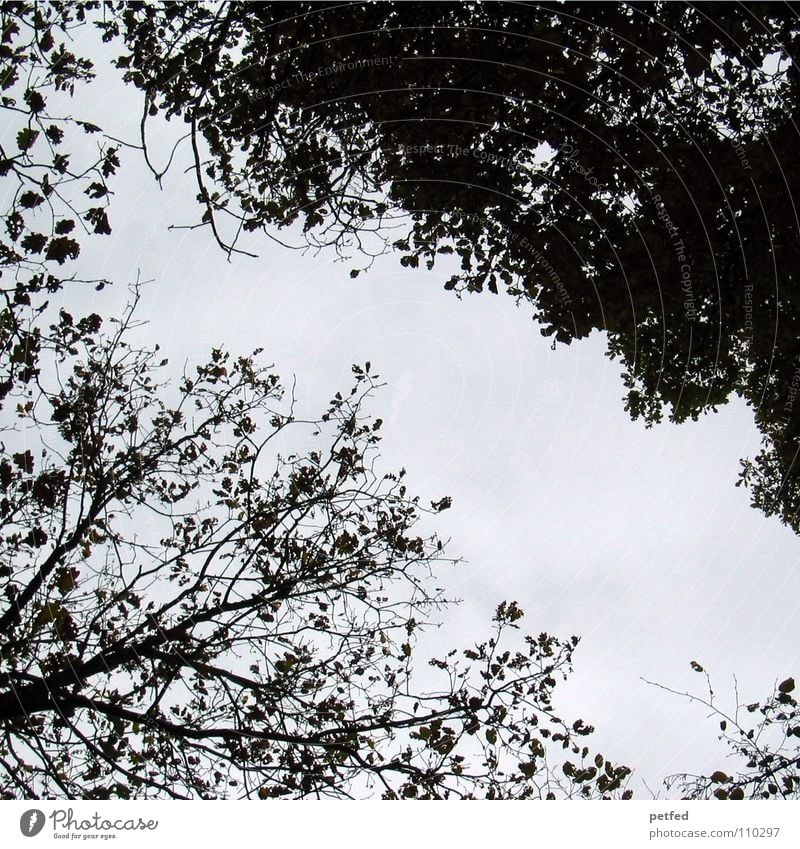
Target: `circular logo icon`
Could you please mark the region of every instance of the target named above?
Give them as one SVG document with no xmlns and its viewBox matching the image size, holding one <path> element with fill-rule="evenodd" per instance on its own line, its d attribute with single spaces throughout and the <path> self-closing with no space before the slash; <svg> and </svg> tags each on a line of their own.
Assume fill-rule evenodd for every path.
<svg viewBox="0 0 800 849">
<path fill-rule="evenodd" d="M 24 812 L 20 819 L 20 829 L 22 834 L 27 837 L 33 837 L 39 834 L 44 827 L 46 818 L 44 813 L 40 810 L 36 809 L 31 809 Z"/>
</svg>

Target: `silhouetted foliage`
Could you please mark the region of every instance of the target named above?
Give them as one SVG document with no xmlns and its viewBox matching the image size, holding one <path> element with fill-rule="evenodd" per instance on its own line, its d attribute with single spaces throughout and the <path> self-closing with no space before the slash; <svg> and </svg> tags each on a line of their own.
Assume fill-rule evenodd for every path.
<svg viewBox="0 0 800 849">
<path fill-rule="evenodd" d="M 29 316 L 46 308 L 48 298 L 68 281 L 104 287 L 106 280 L 78 280 L 70 267 L 80 252 L 80 240 L 92 232 L 103 235 L 111 233 L 107 210 L 111 193 L 108 182 L 119 166 L 118 145 L 111 142 L 95 124 L 73 118 L 67 111 L 68 96 L 93 78 L 91 61 L 72 52 L 71 37 L 75 29 L 85 26 L 89 14 L 101 4 L 25 3 L 8 2 L 0 9 L 0 90 L 0 113 L 13 141 L 11 148 L 0 145 L 0 178 L 4 192 L 0 233 L 0 344 L 3 350 L 0 371 L 0 400 L 17 381 L 28 382 L 37 378 L 39 353 L 50 344 L 46 334 Z"/>
<path fill-rule="evenodd" d="M 377 384 L 368 367 L 354 367 L 355 386 L 312 421 L 300 421 L 272 369 L 220 349 L 176 384 L 167 381 L 166 361 L 129 343 L 138 289 L 126 314 L 109 321 L 51 306 L 47 298 L 70 281 L 82 238 L 110 233 L 108 180 L 118 168 L 118 144 L 95 125 L 70 117 L 66 97 L 75 85 L 93 84 L 91 62 L 70 52 L 71 30 L 92 23 L 125 51 L 117 63 L 145 95 L 141 142 L 149 116 L 182 114 L 189 127 L 202 221 L 229 253 L 244 232 L 300 224 L 309 243 L 352 255 L 394 249 L 411 268 L 453 253 L 462 266 L 445 284 L 457 292 L 501 289 L 532 306 L 544 333 L 566 343 L 602 328 L 625 367 L 629 411 L 647 421 L 694 418 L 738 392 L 754 406 L 766 450 L 742 472 L 758 506 L 799 528 L 800 484 L 795 483 L 797 365 L 795 172 L 780 168 L 794 150 L 796 24 L 786 4 L 544 4 L 192 4 L 4 3 L 0 108 L 14 126 L 15 149 L 0 149 L 0 174 L 7 197 L 0 247 L 2 291 L 0 510 L 0 794 L 7 798 L 359 796 L 528 798 L 628 796 L 628 770 L 583 745 L 592 726 L 560 719 L 551 699 L 558 679 L 568 673 L 577 640 L 517 634 L 523 611 L 513 602 L 498 605 L 490 637 L 432 660 L 426 675 L 416 666 L 415 636 L 447 601 L 435 584 L 434 567 L 447 560 L 437 536 L 419 533 L 418 520 L 450 505 L 446 497 L 425 508 L 406 489 L 405 472 L 384 474 L 377 459 L 380 424 L 365 408 Z M 797 797 L 797 704 L 788 678 L 769 700 L 753 706 L 757 726 L 723 719 L 722 733 L 744 765 L 737 773 L 675 778 L 688 798 Z"/>
<path fill-rule="evenodd" d="M 53 796 L 79 798 L 363 795 L 433 798 L 472 795 L 491 798 L 619 795 L 629 771 L 591 754 L 582 741 L 592 727 L 559 719 L 550 702 L 557 678 L 567 673 L 577 638 L 562 641 L 548 635 L 510 640 L 523 613 L 515 603 L 499 605 L 490 638 L 431 661 L 433 672 L 421 688 L 413 669 L 415 634 L 445 600 L 433 584 L 432 568 L 444 558 L 439 540 L 414 531 L 420 515 L 446 509 L 447 498 L 426 509 L 406 491 L 405 472 L 382 474 L 374 467 L 380 421 L 367 417 L 363 404 L 376 385 L 368 367 L 354 367 L 355 384 L 348 396 L 337 394 L 318 421 L 298 421 L 274 374 L 251 358 L 233 358 L 220 350 L 173 388 L 160 385 L 157 353 L 131 348 L 125 339 L 133 317 L 133 307 L 104 334 L 100 325 L 78 327 L 64 310 L 50 332 L 59 368 L 11 391 L 17 422 L 2 432 L 7 454 L 0 464 L 3 598 L 0 604 L 0 792 L 5 798 Z M 283 453 L 298 428 L 314 446 L 304 453 Z"/>
<path fill-rule="evenodd" d="M 117 149 L 99 127 L 69 117 L 69 93 L 92 78 L 91 63 L 67 48 L 75 27 L 103 20 L 100 3 L 4 4 L 2 12 L 3 108 L 16 130 L 16 150 L 1 150 L 7 202 L 1 259 L 3 277 L 0 496 L 0 724 L 0 796 L 33 798 L 346 796 L 378 793 L 391 798 L 466 796 L 497 798 L 631 795 L 623 787 L 630 770 L 591 753 L 582 743 L 592 726 L 559 719 L 550 700 L 557 680 L 568 672 L 577 638 L 561 641 L 547 634 L 512 640 L 523 613 L 515 603 L 499 604 L 488 639 L 431 661 L 431 673 L 420 680 L 413 667 L 416 633 L 445 602 L 431 571 L 445 557 L 439 540 L 414 531 L 421 514 L 447 509 L 448 497 L 424 507 L 406 491 L 405 472 L 382 474 L 375 467 L 380 420 L 369 419 L 362 407 L 376 385 L 368 367 L 354 367 L 355 385 L 349 396 L 336 395 L 318 421 L 298 422 L 276 376 L 253 357 L 233 358 L 222 349 L 177 384 L 168 382 L 165 361 L 128 343 L 139 288 L 124 316 L 105 321 L 95 313 L 78 318 L 47 299 L 75 277 L 68 269 L 80 252 L 80 236 L 109 233 L 107 180 L 118 168 Z M 301 449 L 283 454 L 293 432 L 305 430 Z M 75 131 L 101 142 L 73 145 Z"/>
<path fill-rule="evenodd" d="M 652 424 L 666 414 L 677 423 L 715 409 L 735 393 L 749 401 L 764 436 L 764 452 L 741 473 L 758 507 L 800 530 L 800 476 L 795 462 L 800 424 L 793 394 L 800 381 L 797 190 L 798 28 L 795 3 L 600 3 L 544 4 L 360 3 L 230 3 L 212 6 L 126 3 L 106 25 L 107 38 L 123 35 L 129 48 L 117 63 L 145 94 L 145 115 L 182 115 L 189 127 L 203 221 L 230 252 L 243 232 L 300 223 L 310 245 L 332 245 L 345 255 L 396 250 L 403 265 L 433 267 L 441 255 L 453 254 L 461 266 L 444 284 L 458 292 L 502 289 L 530 303 L 543 332 L 566 344 L 601 329 L 608 334 L 608 353 L 623 365 L 629 413 Z"/>
<path fill-rule="evenodd" d="M 800 738 L 800 713 L 795 695 L 795 680 L 790 677 L 780 682 L 771 696 L 761 702 L 742 704 L 737 703 L 730 714 L 718 707 L 709 676 L 700 664 L 692 662 L 693 669 L 706 675 L 708 695 L 702 698 L 688 693 L 680 694 L 705 706 L 719 723 L 720 737 L 726 744 L 733 759 L 733 769 L 727 765 L 706 775 L 678 774 L 665 779 L 666 788 L 678 787 L 684 798 L 697 800 L 714 798 L 722 800 L 761 799 L 800 799 L 800 745 L 795 738 Z"/>
</svg>

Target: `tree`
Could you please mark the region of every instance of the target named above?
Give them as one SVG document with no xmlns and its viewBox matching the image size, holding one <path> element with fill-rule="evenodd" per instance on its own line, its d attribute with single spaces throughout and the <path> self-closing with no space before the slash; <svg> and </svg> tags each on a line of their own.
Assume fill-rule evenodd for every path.
<svg viewBox="0 0 800 849">
<path fill-rule="evenodd" d="M 220 349 L 176 386 L 155 353 L 129 345 L 139 286 L 124 317 L 106 322 L 96 313 L 80 317 L 49 303 L 54 292 L 79 281 L 70 271 L 84 236 L 109 233 L 107 180 L 118 167 L 118 145 L 98 127 L 50 109 L 77 85 L 91 85 L 91 63 L 67 49 L 72 30 L 94 19 L 99 3 L 4 4 L 2 12 L 4 112 L 18 125 L 15 151 L 0 151 L 8 201 L 0 259 L 3 277 L 0 493 L 0 722 L 0 794 L 7 798 L 56 796 L 69 798 L 384 794 L 389 797 L 620 795 L 629 772 L 579 745 L 592 729 L 580 720 L 568 725 L 555 714 L 551 696 L 558 678 L 568 672 L 577 637 L 562 641 L 545 634 L 513 642 L 523 612 L 513 602 L 498 605 L 492 635 L 483 642 L 432 661 L 431 673 L 420 682 L 413 668 L 416 633 L 447 601 L 431 582 L 433 566 L 445 559 L 439 539 L 415 531 L 420 516 L 449 507 L 446 497 L 425 509 L 407 493 L 404 475 L 376 471 L 380 421 L 367 418 L 364 406 L 377 385 L 369 367 L 354 367 L 356 385 L 348 396 L 337 395 L 318 421 L 298 421 L 275 375 L 253 357 L 234 358 Z M 100 140 L 92 160 L 88 144 L 73 145 L 69 128 Z M 295 438 L 301 447 L 285 456 L 273 449 Z"/>
<path fill-rule="evenodd" d="M 762 457 L 745 463 L 740 482 L 752 488 L 754 504 L 800 531 L 800 475 L 795 462 L 800 436 L 800 410 L 788 403 L 800 355 L 796 275 L 800 229 L 793 200 L 800 188 L 792 163 L 797 141 L 795 118 L 800 103 L 796 4 L 647 3 L 643 4 L 345 4 L 227 3 L 210 6 L 122 3 L 104 25 L 107 38 L 126 40 L 118 65 L 144 95 L 143 116 L 182 116 L 188 127 L 203 225 L 227 251 L 238 250 L 242 233 L 301 225 L 309 245 L 334 247 L 347 256 L 394 249 L 403 265 L 433 267 L 451 253 L 461 262 L 444 284 L 457 292 L 505 289 L 531 307 L 543 333 L 565 344 L 601 329 L 608 335 L 608 354 L 622 362 L 627 410 L 647 423 L 690 420 L 740 394 L 752 406 L 766 443 Z"/>
<path fill-rule="evenodd" d="M 107 211 L 112 193 L 108 183 L 119 166 L 119 145 L 104 135 L 98 126 L 64 113 L 62 102 L 51 112 L 51 103 L 74 93 L 76 86 L 89 84 L 93 77 L 91 62 L 70 50 L 72 31 L 86 25 L 87 17 L 100 4 L 22 3 L 4 3 L 0 12 L 0 89 L 0 113 L 14 140 L 12 148 L 0 147 L 0 172 L 5 200 L 0 233 L 0 296 L 3 302 L 0 317 L 0 400 L 8 394 L 16 383 L 36 380 L 40 352 L 50 344 L 32 317 L 46 309 L 49 298 L 66 284 L 91 284 L 100 289 L 109 282 L 103 279 L 81 280 L 70 269 L 80 253 L 80 239 L 90 234 L 108 235 L 111 231 Z M 86 138 L 87 144 L 75 143 L 75 135 Z"/>
<path fill-rule="evenodd" d="M 78 325 L 64 310 L 49 331 L 58 365 L 11 392 L 18 424 L 3 431 L 6 455 L 0 466 L 4 596 L 0 616 L 0 722 L 0 786 L 3 797 L 107 797 L 342 796 L 376 791 L 388 797 L 615 795 L 622 793 L 629 770 L 592 755 L 581 741 L 592 727 L 559 719 L 550 702 L 557 678 L 567 673 L 577 638 L 562 641 L 545 634 L 515 643 L 509 639 L 523 613 L 514 603 L 498 605 L 492 637 L 432 661 L 436 676 L 420 689 L 413 667 L 415 634 L 446 600 L 431 584 L 433 567 L 444 558 L 441 542 L 414 530 L 422 514 L 446 509 L 448 498 L 424 508 L 407 491 L 403 472 L 381 474 L 375 454 L 381 421 L 367 417 L 364 406 L 377 384 L 369 366 L 354 367 L 355 385 L 349 395 L 337 394 L 318 421 L 298 420 L 275 375 L 249 357 L 235 359 L 219 350 L 176 387 L 161 386 L 157 354 L 130 347 L 126 340 L 136 300 L 105 336 L 99 319 Z M 302 429 L 315 440 L 313 451 L 275 455 Z"/>
<path fill-rule="evenodd" d="M 707 677 L 707 696 L 699 696 L 684 692 L 679 695 L 705 706 L 719 723 L 720 739 L 726 743 L 735 762 L 735 772 L 728 766 L 705 775 L 678 774 L 667 777 L 664 782 L 667 789 L 678 787 L 685 799 L 698 800 L 714 798 L 722 800 L 765 799 L 800 799 L 800 746 L 791 739 L 800 736 L 800 713 L 794 692 L 796 688 L 794 679 L 790 677 L 780 682 L 769 697 L 760 702 L 740 704 L 737 686 L 735 708 L 730 714 L 718 706 L 708 673 L 695 661 L 691 668 Z M 673 693 L 673 689 L 657 685 Z"/>
<path fill-rule="evenodd" d="M 603 215 L 628 263 L 641 256 L 623 242 L 648 214 L 624 205 L 640 185 L 627 173 L 599 164 L 596 173 L 621 181 L 615 204 L 601 190 L 580 198 L 591 175 L 567 154 L 544 169 L 510 169 L 503 156 L 529 155 L 538 113 L 527 75 L 507 62 L 500 82 L 512 93 L 488 100 L 466 86 L 488 82 L 485 16 L 504 16 L 491 33 L 509 57 L 535 57 L 549 70 L 540 96 L 569 117 L 587 105 L 574 80 L 586 73 L 605 95 L 586 114 L 633 146 L 613 110 L 630 109 L 669 141 L 669 122 L 627 84 L 641 71 L 666 98 L 714 142 L 708 111 L 729 109 L 755 133 L 776 124 L 770 143 L 792 141 L 772 96 L 791 93 L 792 72 L 773 74 L 767 96 L 759 65 L 779 35 L 790 46 L 795 33 L 779 7 L 763 6 L 765 31 L 734 9 L 710 26 L 699 7 L 657 7 L 661 19 L 692 39 L 676 45 L 634 7 L 575 7 L 584 17 L 463 5 L 446 27 L 436 4 L 321 8 L 244 5 L 106 4 L 86 3 L 6 3 L 2 9 L 3 110 L 19 123 L 15 151 L 0 151 L 8 202 L 1 254 L 3 283 L 0 487 L 0 794 L 7 798 L 227 797 L 384 795 L 389 798 L 629 797 L 629 770 L 584 745 L 592 726 L 559 717 L 553 689 L 570 668 L 577 637 L 522 636 L 520 606 L 502 601 L 486 639 L 418 666 L 416 637 L 448 602 L 435 583 L 435 568 L 448 560 L 438 538 L 419 529 L 450 502 L 444 497 L 424 509 L 401 473 L 383 472 L 377 452 L 381 422 L 367 414 L 378 379 L 367 366 L 354 368 L 354 386 L 312 420 L 301 420 L 269 366 L 219 350 L 176 383 L 157 353 L 130 345 L 139 287 L 122 318 L 80 317 L 47 302 L 50 294 L 77 280 L 70 270 L 84 236 L 108 234 L 109 179 L 118 167 L 117 143 L 92 124 L 49 113 L 50 94 L 91 83 L 91 63 L 68 50 L 71 29 L 92 22 L 131 48 L 119 61 L 146 96 L 145 113 L 182 113 L 189 123 L 203 222 L 227 251 L 238 249 L 220 225 L 226 214 L 243 230 L 301 220 L 309 239 L 345 250 L 348 237 L 368 251 L 367 230 L 380 239 L 389 216 L 411 213 L 410 231 L 396 246 L 409 266 L 454 249 L 464 266 L 451 288 L 495 291 L 499 280 L 535 305 L 546 330 L 566 342 L 598 327 L 595 303 L 579 290 L 585 273 L 549 240 L 558 232 L 600 268 L 609 258 L 598 235 L 581 237 L 581 224 Z M 623 297 L 609 314 L 611 347 L 631 364 L 632 409 L 654 419 L 665 403 L 679 419 L 685 385 L 658 380 L 657 305 L 669 302 L 670 369 L 679 369 L 682 304 L 652 290 L 644 273 L 632 289 L 638 320 Z M 795 733 L 796 707 L 788 678 L 760 709 L 762 726 L 784 731 L 780 746 L 755 750 L 750 730 L 738 725 L 730 739 L 749 765 L 737 776 L 688 779 L 687 796 L 756 795 L 797 795 L 796 760 L 787 741 Z M 469 70 L 454 60 L 434 101 L 421 87 L 429 71 L 408 61 L 403 79 L 385 63 L 367 62 L 376 36 L 340 38 L 368 22 L 406 56 L 442 56 L 461 37 Z M 742 84 L 709 97 L 674 81 L 697 64 L 705 56 L 702 73 Z M 750 64 L 717 64 L 719 20 L 729 39 L 749 38 Z M 412 121 L 396 125 L 397 101 L 369 96 L 389 79 L 400 82 Z M 64 126 L 100 143 L 80 169 L 71 150 Z M 651 150 L 644 185 L 666 197 L 670 177 Z M 759 370 L 731 357 L 725 380 L 758 388 Z M 564 50 L 587 51 L 565 99 Z M 462 153 L 442 152 L 451 120 L 465 121 Z M 345 113 L 319 95 L 339 92 L 344 76 L 355 85 Z M 627 47 L 624 35 L 652 41 L 652 62 Z M 647 251 L 664 227 L 664 206 L 651 215 Z M 612 305 L 613 267 L 607 263 L 600 305 Z M 327 46 L 315 57 L 294 48 L 314 37 Z M 697 360 L 698 387 L 712 386 L 708 361 Z M 619 53 L 615 73 L 596 69 L 608 51 Z M 561 283 L 568 279 L 575 304 L 568 323 Z M 691 145 L 680 148 L 687 172 L 700 166 Z M 486 185 L 517 201 L 486 204 Z M 754 225 L 747 234 L 757 258 L 766 256 Z M 664 237 L 657 269 L 669 265 L 671 244 Z M 688 409 L 694 414 L 709 403 L 699 393 Z M 705 295 L 691 309 L 714 313 Z M 437 110 L 449 116 L 431 136 Z M 753 212 L 744 200 L 732 218 Z M 764 430 L 776 423 L 767 403 Z M 521 197 L 537 179 L 540 193 Z M 610 42 L 598 25 L 621 35 Z M 763 180 L 773 173 L 760 157 Z"/>
</svg>

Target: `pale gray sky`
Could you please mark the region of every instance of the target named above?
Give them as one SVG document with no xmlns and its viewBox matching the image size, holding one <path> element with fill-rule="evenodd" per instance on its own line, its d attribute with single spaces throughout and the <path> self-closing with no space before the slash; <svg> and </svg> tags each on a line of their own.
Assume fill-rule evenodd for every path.
<svg viewBox="0 0 800 849">
<path fill-rule="evenodd" d="M 447 589 L 465 601 L 427 642 L 450 647 L 483 637 L 497 602 L 516 598 L 525 610 L 528 630 L 582 635 L 573 677 L 561 689 L 560 708 L 596 725 L 596 744 L 606 755 L 637 768 L 632 785 L 640 794 L 642 777 L 656 790 L 667 773 L 721 767 L 718 725 L 698 706 L 642 683 L 640 676 L 702 694 L 705 680 L 688 666 L 695 659 L 710 671 L 722 706 L 732 705 L 734 673 L 744 701 L 766 697 L 776 681 L 800 670 L 800 573 L 796 565 L 800 542 L 790 531 L 751 508 L 746 491 L 735 487 L 739 458 L 756 453 L 760 441 L 747 406 L 737 401 L 699 422 L 647 430 L 624 413 L 618 365 L 607 360 L 602 335 L 552 351 L 526 312 L 505 296 L 478 295 L 459 301 L 441 288 L 450 270 L 409 271 L 389 255 L 356 280 L 349 279 L 350 266 L 325 253 L 316 256 L 283 250 L 263 238 L 250 242 L 261 258 L 227 261 L 206 230 L 167 232 L 168 224 L 197 221 L 196 190 L 180 156 L 160 191 L 134 151 L 123 152 L 123 169 L 113 184 L 112 237 L 87 239 L 80 262 L 87 274 L 115 279 L 113 290 L 84 295 L 102 315 L 118 309 L 136 272 L 157 282 L 147 288 L 140 316 L 149 320 L 143 341 L 160 344 L 177 371 L 221 344 L 238 354 L 260 346 L 286 381 L 296 374 L 299 407 L 318 414 L 334 392 L 350 386 L 350 364 L 369 360 L 389 385 L 375 400 L 373 412 L 385 420 L 382 454 L 387 468 L 405 466 L 411 490 L 430 500 L 451 494 L 454 508 L 437 517 L 436 529 L 452 541 L 449 552 L 468 561 L 440 577 Z M 107 87 L 90 86 L 71 111 L 132 142 L 138 137 L 139 100 L 135 92 L 121 85 L 103 57 L 96 61 Z M 156 152 L 184 127 L 175 121 L 152 140 Z"/>
</svg>

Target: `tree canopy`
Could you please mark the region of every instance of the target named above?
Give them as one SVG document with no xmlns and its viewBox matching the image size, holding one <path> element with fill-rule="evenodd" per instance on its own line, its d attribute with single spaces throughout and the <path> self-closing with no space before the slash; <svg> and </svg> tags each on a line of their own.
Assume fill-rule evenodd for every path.
<svg viewBox="0 0 800 849">
<path fill-rule="evenodd" d="M 798 380 L 797 171 L 791 165 L 796 142 L 798 25 L 795 3 L 398 4 L 228 3 L 212 7 L 127 3 L 107 25 L 107 38 L 123 37 L 127 46 L 117 63 L 144 94 L 144 116 L 181 116 L 188 125 L 203 223 L 227 251 L 246 249 L 243 234 L 260 229 L 277 238 L 279 230 L 299 222 L 310 245 L 330 246 L 353 258 L 355 276 L 379 250 L 394 249 L 403 265 L 431 267 L 453 254 L 461 268 L 447 264 L 447 287 L 459 292 L 504 289 L 530 307 L 543 333 L 565 343 L 605 330 L 609 354 L 622 364 L 628 411 L 646 422 L 691 420 L 739 395 L 751 405 L 765 441 L 761 455 L 745 462 L 740 481 L 750 487 L 754 504 L 799 530 L 800 482 L 795 462 L 800 424 L 794 398 Z"/>
<path fill-rule="evenodd" d="M 0 485 L 0 796 L 7 798 L 185 798 L 384 795 L 388 798 L 621 796 L 630 771 L 585 746 L 590 724 L 561 719 L 551 703 L 556 682 L 568 672 L 578 639 L 516 635 L 523 612 L 514 602 L 500 602 L 486 639 L 432 659 L 427 677 L 415 668 L 416 634 L 448 602 L 435 582 L 434 567 L 447 561 L 439 538 L 416 530 L 421 516 L 448 509 L 447 496 L 424 506 L 406 490 L 405 471 L 383 472 L 376 454 L 381 423 L 365 407 L 378 383 L 368 364 L 353 367 L 354 387 L 336 395 L 315 421 L 301 421 L 274 371 L 255 354 L 238 358 L 219 348 L 175 384 L 158 352 L 130 344 L 141 287 L 132 285 L 129 309 L 120 317 L 69 312 L 69 288 L 84 282 L 70 272 L 82 240 L 110 233 L 108 179 L 118 167 L 117 149 L 99 127 L 52 110 L 47 97 L 92 81 L 92 62 L 66 51 L 72 29 L 92 19 L 97 3 L 76 6 L 9 4 L 3 7 L 4 109 L 19 125 L 15 150 L 3 151 L 7 206 L 2 266 L 4 284 Z M 87 150 L 100 158 L 71 167 Z M 81 195 L 103 205 L 81 208 Z M 63 288 L 67 297 L 49 302 Z"/>
<path fill-rule="evenodd" d="M 92 62 L 71 51 L 71 31 L 90 24 L 120 46 L 119 67 L 145 93 L 141 148 L 147 157 L 147 118 L 181 114 L 188 124 L 203 225 L 227 252 L 244 249 L 242 233 L 300 223 L 309 243 L 364 257 L 390 246 L 409 267 L 455 253 L 462 266 L 445 284 L 457 292 L 508 289 L 557 341 L 568 342 L 603 328 L 626 369 L 630 412 L 653 423 L 665 408 L 676 421 L 696 416 L 738 392 L 754 405 L 766 451 L 744 470 L 759 507 L 797 525 L 791 480 L 796 414 L 779 395 L 794 384 L 792 173 L 779 168 L 793 145 L 795 19 L 786 4 L 583 4 L 524 7 L 514 4 L 189 4 L 4 3 L 0 108 L 13 124 L 14 149 L 0 148 L 5 230 L 0 238 L 3 303 L 0 363 L 0 795 L 6 798 L 294 797 L 383 795 L 387 798 L 630 798 L 630 769 L 587 745 L 592 725 L 560 716 L 553 690 L 569 671 L 579 638 L 522 633 L 520 605 L 501 600 L 486 636 L 419 664 L 416 636 L 448 605 L 435 573 L 450 560 L 430 524 L 451 502 L 445 495 L 425 506 L 403 470 L 385 471 L 378 456 L 381 422 L 369 410 L 380 384 L 369 363 L 353 366 L 353 380 L 313 419 L 303 420 L 261 351 L 241 357 L 219 347 L 175 382 L 158 350 L 132 344 L 140 286 L 122 316 L 78 315 L 51 297 L 83 282 L 104 288 L 106 279 L 79 280 L 71 270 L 84 240 L 112 232 L 111 179 L 120 167 L 120 143 L 93 124 L 51 107 L 79 85 L 94 85 Z M 769 698 L 719 722 L 737 769 L 671 779 L 687 798 L 798 797 L 797 706 L 791 677 Z"/>
<path fill-rule="evenodd" d="M 368 418 L 363 405 L 376 384 L 368 367 L 354 367 L 355 385 L 348 395 L 337 394 L 317 422 L 300 422 L 271 370 L 218 350 L 169 393 L 160 385 L 157 353 L 132 349 L 126 341 L 134 306 L 107 332 L 77 326 L 63 309 L 51 332 L 61 375 L 11 393 L 19 422 L 17 433 L 3 432 L 8 454 L 1 466 L 5 598 L 0 619 L 0 718 L 3 724 L 0 790 L 5 797 L 65 796 L 70 798 L 352 795 L 370 790 L 391 797 L 470 795 L 510 798 L 553 794 L 611 795 L 620 790 L 629 770 L 590 755 L 580 739 L 592 730 L 580 720 L 569 725 L 552 713 L 551 696 L 557 677 L 567 671 L 577 638 L 563 642 L 545 634 L 512 644 L 505 635 L 523 615 L 515 603 L 498 606 L 494 633 L 478 644 L 433 660 L 439 686 L 420 690 L 411 672 L 415 632 L 445 600 L 431 583 L 433 567 L 443 558 L 441 541 L 414 531 L 424 507 L 406 491 L 405 472 L 380 474 L 374 467 L 380 420 Z M 303 455 L 275 452 L 288 430 L 304 426 L 315 447 Z M 553 740 L 571 756 L 559 771 L 544 757 Z M 427 510 L 434 513 L 449 506 L 444 498 Z"/>
</svg>

